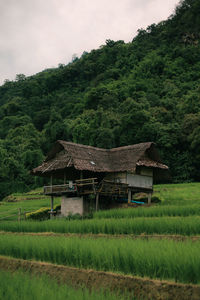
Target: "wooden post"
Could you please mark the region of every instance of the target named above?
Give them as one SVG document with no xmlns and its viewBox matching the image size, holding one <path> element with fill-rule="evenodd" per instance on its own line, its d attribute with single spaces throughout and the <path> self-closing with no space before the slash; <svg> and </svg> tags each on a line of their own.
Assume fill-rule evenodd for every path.
<svg viewBox="0 0 200 300">
<path fill-rule="evenodd" d="M 55 197 L 51 196 L 51 212 L 53 212 L 53 208 L 54 198 Z"/>
<path fill-rule="evenodd" d="M 95 181 L 95 179 L 92 179 L 92 185 L 93 193 L 96 194 Z"/>
<path fill-rule="evenodd" d="M 18 221 L 21 221 L 21 208 L 18 208 Z"/>
<path fill-rule="evenodd" d="M 50 181 L 51 191 L 52 193 L 52 188 L 53 180 L 53 176 L 51 174 Z"/>
<path fill-rule="evenodd" d="M 98 211 L 99 205 L 99 193 L 97 193 L 96 196 L 96 211 Z"/>
<path fill-rule="evenodd" d="M 81 169 L 80 174 L 80 178 L 82 181 L 83 177 L 83 171 Z"/>
<path fill-rule="evenodd" d="M 148 204 L 151 204 L 152 193 L 148 193 Z"/>
<path fill-rule="evenodd" d="M 66 183 L 66 172 L 64 172 L 64 186 Z"/>
<path fill-rule="evenodd" d="M 130 189 L 128 189 L 128 203 L 131 203 L 132 197 L 132 193 Z"/>
</svg>

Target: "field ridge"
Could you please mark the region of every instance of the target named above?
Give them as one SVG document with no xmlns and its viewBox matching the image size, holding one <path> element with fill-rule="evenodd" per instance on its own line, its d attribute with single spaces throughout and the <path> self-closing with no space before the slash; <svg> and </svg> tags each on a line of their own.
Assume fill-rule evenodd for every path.
<svg viewBox="0 0 200 300">
<path fill-rule="evenodd" d="M 96 239 L 100 238 L 115 239 L 125 239 L 123 238 L 130 239 L 142 239 L 146 240 L 153 239 L 169 239 L 177 241 L 183 241 L 190 240 L 195 242 L 200 240 L 200 235 L 196 236 L 175 235 L 170 235 L 156 234 L 150 235 L 146 234 L 136 235 L 126 234 L 128 235 L 119 234 L 115 235 L 115 234 L 91 234 L 71 233 L 65 233 L 45 232 L 18 232 L 0 231 L 0 235 L 17 235 L 21 236 L 25 235 L 30 236 L 37 236 L 50 237 L 48 236 L 57 237 L 71 237 L 88 238 L 92 238 Z"/>
<path fill-rule="evenodd" d="M 88 270 L 43 262 L 31 261 L 4 256 L 0 256 L 0 269 L 13 271 L 22 270 L 30 272 L 35 275 L 46 274 L 60 283 L 67 283 L 75 287 L 79 287 L 84 284 L 87 288 L 91 289 L 93 288 L 98 290 L 103 288 L 115 291 L 129 292 L 133 294 L 137 297 L 144 297 L 145 299 L 176 300 L 180 299 L 185 300 L 191 299 L 195 300 L 199 300 L 200 286 L 189 284 L 174 283 L 166 280 L 153 280 L 148 278 L 126 275 L 118 274 L 110 272 L 98 271 L 90 269 Z"/>
</svg>

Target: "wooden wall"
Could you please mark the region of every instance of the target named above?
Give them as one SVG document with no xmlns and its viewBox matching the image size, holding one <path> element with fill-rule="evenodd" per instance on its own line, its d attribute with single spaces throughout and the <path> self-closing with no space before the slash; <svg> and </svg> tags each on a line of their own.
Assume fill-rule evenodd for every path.
<svg viewBox="0 0 200 300">
<path fill-rule="evenodd" d="M 130 186 L 137 187 L 148 188 L 152 188 L 153 184 L 153 170 L 149 168 L 143 167 L 142 167 L 137 170 L 137 173 L 133 172 L 132 173 L 128 172 L 108 173 L 105 178 L 107 180 L 124 183 L 128 183 Z"/>
</svg>

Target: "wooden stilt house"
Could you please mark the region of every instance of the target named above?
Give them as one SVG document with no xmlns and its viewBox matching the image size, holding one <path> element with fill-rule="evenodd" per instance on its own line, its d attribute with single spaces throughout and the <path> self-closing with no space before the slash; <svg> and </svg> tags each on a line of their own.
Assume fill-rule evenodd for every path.
<svg viewBox="0 0 200 300">
<path fill-rule="evenodd" d="M 168 171 L 168 167 L 162 163 L 154 143 L 150 142 L 110 149 L 104 149 L 58 140 L 53 147 L 42 164 L 36 168 L 32 170 L 32 175 L 50 177 L 50 185 L 44 187 L 44 194 L 52 196 L 52 210 L 53 208 L 53 197 L 62 195 L 61 210 L 62 215 L 65 215 L 78 213 L 82 216 L 88 209 L 88 199 L 92 199 L 91 194 L 95 199 L 95 209 L 97 210 L 101 202 L 101 198 L 113 199 L 126 199 L 129 204 L 132 200 L 133 193 L 143 192 L 148 193 L 148 202 L 150 203 L 153 190 L 153 181 L 165 178 Z M 62 184 L 54 184 L 54 180 L 62 180 Z"/>
</svg>

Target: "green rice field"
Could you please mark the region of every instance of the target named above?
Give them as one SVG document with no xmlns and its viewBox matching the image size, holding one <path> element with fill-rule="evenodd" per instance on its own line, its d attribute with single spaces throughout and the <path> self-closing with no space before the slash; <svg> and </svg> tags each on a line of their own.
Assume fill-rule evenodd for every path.
<svg viewBox="0 0 200 300">
<path fill-rule="evenodd" d="M 110 292 L 106 291 L 98 292 L 90 291 L 84 288 L 75 289 L 69 286 L 63 285 L 65 284 L 60 285 L 47 276 L 32 276 L 27 273 L 19 272 L 13 273 L 0 270 L 0 299 L 7 300 L 44 300 L 65 300 L 105 300 L 103 299 L 112 300 L 118 300 L 123 299 L 122 296 L 118 297 Z M 9 281 L 13 284 L 8 284 Z"/>
<path fill-rule="evenodd" d="M 159 197 L 162 201 L 162 205 L 176 205 L 176 204 L 180 205 L 184 205 L 191 204 L 189 205 L 196 204 L 200 204 L 200 182 L 195 182 L 197 183 L 190 183 L 172 184 L 168 184 L 154 185 L 154 195 Z"/>
<path fill-rule="evenodd" d="M 131 208 L 121 209 L 116 209 L 104 210 L 94 213 L 94 218 L 128 218 L 145 217 L 149 217 L 178 216 L 183 216 L 183 217 L 195 215 L 200 216 L 200 204 L 194 204 L 188 205 L 188 204 L 183 206 L 177 205 L 160 205 L 149 207 L 139 207 L 136 209 Z"/>
<path fill-rule="evenodd" d="M 59 233 L 98 234 L 133 234 L 137 235 L 144 234 L 176 234 L 188 236 L 193 235 L 200 235 L 200 217 L 198 216 L 189 217 L 175 217 L 133 218 L 129 218 L 117 219 L 113 218 L 107 219 L 75 220 L 70 221 L 68 220 L 51 220 L 40 222 L 42 221 L 32 221 L 10 222 L 11 221 L 4 222 L 0 222 L 0 231 L 23 232 L 50 232 Z"/>
<path fill-rule="evenodd" d="M 194 243 L 190 241 L 180 242 L 165 240 L 136 240 L 124 239 L 117 240 L 113 239 L 109 240 L 102 238 L 95 240 L 91 238 L 65 237 L 52 237 L 30 236 L 4 235 L 0 235 L 0 254 L 28 260 L 32 259 L 41 261 L 87 269 L 89 268 L 97 270 L 119 272 L 124 274 L 128 274 L 140 276 L 147 276 L 151 278 L 168 279 L 185 283 L 200 283 L 200 261 L 199 257 L 200 249 L 200 242 Z"/>
<path fill-rule="evenodd" d="M 7 219 L 3 217 L 19 208 L 23 211 L 34 211 L 42 207 L 49 207 L 50 199 L 42 195 L 40 190 L 26 194 L 15 194 L 10 198 L 15 197 L 15 202 L 4 201 L 0 203 L 0 254 L 7 257 L 20 258 L 27 261 L 49 262 L 53 264 L 74 267 L 78 269 L 111 272 L 116 274 L 136 276 L 135 278 L 144 278 L 145 282 L 150 279 L 167 280 L 173 283 L 182 283 L 184 287 L 192 283 L 196 287 L 200 286 L 200 242 L 198 238 L 200 234 L 200 183 L 155 185 L 155 195 L 162 201 L 149 206 L 114 209 L 95 212 L 92 219 L 83 219 L 77 220 L 62 218 L 43 221 L 18 220 L 17 216 Z M 85 287 L 77 291 L 70 287 L 70 282 L 66 286 L 58 285 L 43 277 L 39 278 L 30 274 L 18 273 L 11 274 L 0 271 L 0 293 L 9 297 L 4 299 L 12 299 L 9 295 L 13 294 L 15 299 L 55 299 L 54 290 L 58 299 L 118 299 L 116 295 L 104 291 L 100 293 L 96 291 L 89 292 Z M 35 298 L 27 298 L 29 279 L 33 284 L 30 289 Z M 12 284 L 10 292 L 6 290 L 6 283 L 12 276 Z M 16 286 L 25 281 L 24 291 Z M 140 290 L 137 289 L 136 299 L 140 299 Z M 55 197 L 55 204 L 60 204 L 60 199 Z M 18 298 L 18 291 L 25 298 Z M 38 292 L 43 289 L 45 297 Z M 162 287 L 159 287 L 158 293 L 162 292 Z M 154 235 L 161 235 L 155 240 Z M 171 287 L 169 291 L 167 295 L 171 295 Z M 145 296 L 150 297 L 147 291 Z M 67 236 L 63 234 L 74 234 Z M 119 299 L 124 299 L 121 295 Z M 117 236 L 121 238 L 112 238 Z"/>
</svg>

